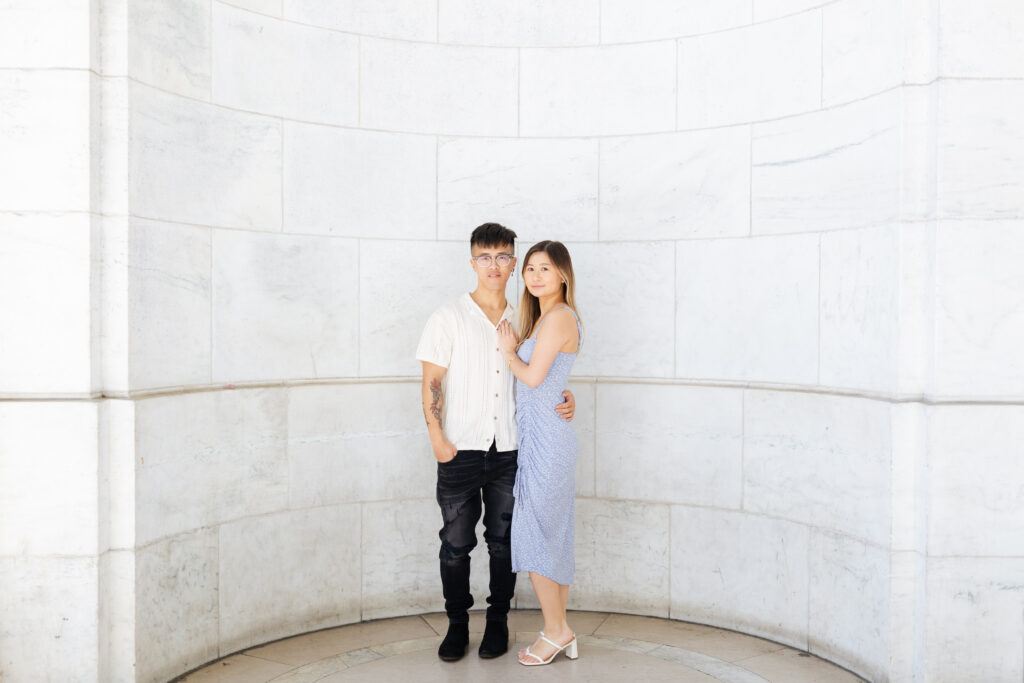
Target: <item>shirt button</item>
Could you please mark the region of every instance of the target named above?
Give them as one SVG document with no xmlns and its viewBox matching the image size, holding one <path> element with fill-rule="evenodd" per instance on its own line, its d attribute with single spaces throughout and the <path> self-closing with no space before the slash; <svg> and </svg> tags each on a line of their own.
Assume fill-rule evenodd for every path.
<svg viewBox="0 0 1024 683">
<path fill-rule="evenodd" d="M 497 416 L 494 416 L 494 420 L 497 420 L 498 419 Z"/>
<path fill-rule="evenodd" d="M 499 394 L 497 393 L 496 392 L 495 397 L 499 397 Z"/>
<path fill-rule="evenodd" d="M 500 374 L 500 370 L 496 370 L 496 374 Z"/>
</svg>

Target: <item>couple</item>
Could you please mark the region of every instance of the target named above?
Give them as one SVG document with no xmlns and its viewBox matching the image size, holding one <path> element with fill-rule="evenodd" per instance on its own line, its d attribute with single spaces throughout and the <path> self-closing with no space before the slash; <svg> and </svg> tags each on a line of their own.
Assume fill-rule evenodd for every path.
<svg viewBox="0 0 1024 683">
<path fill-rule="evenodd" d="M 570 370 L 582 340 L 579 320 L 575 311 L 573 274 L 568 252 L 560 242 L 544 241 L 532 246 L 525 256 L 518 334 L 513 327 L 513 311 L 505 296 L 505 286 L 515 266 L 514 232 L 493 222 L 476 227 L 471 236 L 471 265 L 478 278 L 476 289 L 430 315 L 415 355 L 423 364 L 423 407 L 437 467 L 437 498 L 442 514 L 440 570 L 449 628 L 438 652 L 440 658 L 451 662 L 463 657 L 468 645 L 468 609 L 474 604 L 470 589 L 470 553 L 477 543 L 475 528 L 483 510 L 484 536 L 489 551 L 490 579 L 486 627 L 478 652 L 484 658 L 498 657 L 508 650 L 507 617 L 518 571 L 528 571 L 543 612 L 544 629 L 533 644 L 518 652 L 521 665 L 548 664 L 564 649 L 571 659 L 578 657 L 576 639 L 566 620 L 567 597 L 574 570 L 574 476 L 578 442 L 571 424 L 576 400 L 566 387 Z"/>
</svg>

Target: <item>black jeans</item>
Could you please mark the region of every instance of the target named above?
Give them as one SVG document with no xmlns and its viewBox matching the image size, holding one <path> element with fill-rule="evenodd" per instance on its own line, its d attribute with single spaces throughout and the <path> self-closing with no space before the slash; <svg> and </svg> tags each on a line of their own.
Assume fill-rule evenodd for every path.
<svg viewBox="0 0 1024 683">
<path fill-rule="evenodd" d="M 510 531 L 514 502 L 513 489 L 517 466 L 517 450 L 498 452 L 493 441 L 489 451 L 459 451 L 453 460 L 446 463 L 438 463 L 436 496 L 442 512 L 443 526 L 440 531 L 440 571 L 447 615 L 451 624 L 469 623 L 468 610 L 474 603 L 470 588 L 470 553 L 477 544 L 476 527 L 481 515 L 481 498 L 483 505 L 484 537 L 489 551 L 490 587 L 487 614 L 487 620 L 506 620 L 515 588 L 516 576 L 511 569 Z"/>
</svg>

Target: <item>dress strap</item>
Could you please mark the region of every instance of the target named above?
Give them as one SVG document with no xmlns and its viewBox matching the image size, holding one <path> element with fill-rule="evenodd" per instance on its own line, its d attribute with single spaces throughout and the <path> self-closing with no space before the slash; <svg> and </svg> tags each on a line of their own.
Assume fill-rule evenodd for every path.
<svg viewBox="0 0 1024 683">
<path fill-rule="evenodd" d="M 578 333 L 578 342 L 577 347 L 582 346 L 583 340 L 583 335 L 581 323 L 577 314 L 571 307 L 564 305 L 560 306 L 557 306 L 551 309 L 548 313 L 554 310 L 563 309 L 569 310 L 576 322 Z M 547 314 L 545 314 L 539 322 L 535 332 L 534 337 L 539 337 L 539 331 L 541 327 L 546 320 Z"/>
</svg>

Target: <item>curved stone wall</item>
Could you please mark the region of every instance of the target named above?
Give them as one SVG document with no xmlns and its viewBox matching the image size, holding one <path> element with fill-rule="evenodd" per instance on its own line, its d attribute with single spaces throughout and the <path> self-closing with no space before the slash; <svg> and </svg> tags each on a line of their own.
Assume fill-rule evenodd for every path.
<svg viewBox="0 0 1024 683">
<path fill-rule="evenodd" d="M 809 650 L 873 680 L 949 679 L 964 666 L 987 680 L 1011 679 L 1024 663 L 995 655 L 1022 637 L 1018 527 L 1024 505 L 1008 486 L 1013 441 L 991 427 L 1019 419 L 1024 377 L 1004 325 L 1018 332 L 1021 169 L 986 140 L 1022 150 L 1024 127 L 972 103 L 1020 102 L 1024 91 L 1003 63 L 1012 39 L 986 53 L 954 29 L 936 50 L 936 25 L 973 26 L 973 36 L 996 27 L 988 14 L 952 3 L 940 12 L 926 0 L 726 0 L 702 4 L 649 0 L 542 2 L 259 0 L 102 0 L 92 86 L 100 110 L 91 211 L 93 267 L 92 384 L 18 381 L 13 394 L 58 391 L 81 399 L 101 486 L 64 502 L 82 527 L 99 531 L 97 548 L 43 534 L 27 548 L 5 535 L 2 552 L 81 554 L 80 580 L 99 586 L 99 637 L 81 637 L 103 680 L 163 681 L 232 651 L 292 634 L 354 621 L 439 610 L 433 468 L 420 411 L 415 343 L 428 312 L 474 284 L 466 262 L 470 229 L 493 219 L 518 231 L 521 252 L 539 238 L 562 238 L 573 252 L 588 343 L 574 371 L 581 449 L 577 477 L 577 577 L 571 607 L 655 615 L 733 628 Z M 997 611 L 1002 641 L 980 645 L 960 596 L 967 585 Z M 22 425 L 27 445 L 34 422 L 1 405 L 0 420 Z M 58 561 L 16 562 L 10 572 L 57 571 Z M 966 297 L 982 291 L 991 303 L 979 322 Z M 983 474 L 964 465 L 964 454 L 985 454 Z M 16 513 L 42 505 L 9 495 Z M 481 561 L 473 579 L 482 597 L 486 572 Z M 523 580 L 517 605 L 535 605 Z"/>
</svg>

